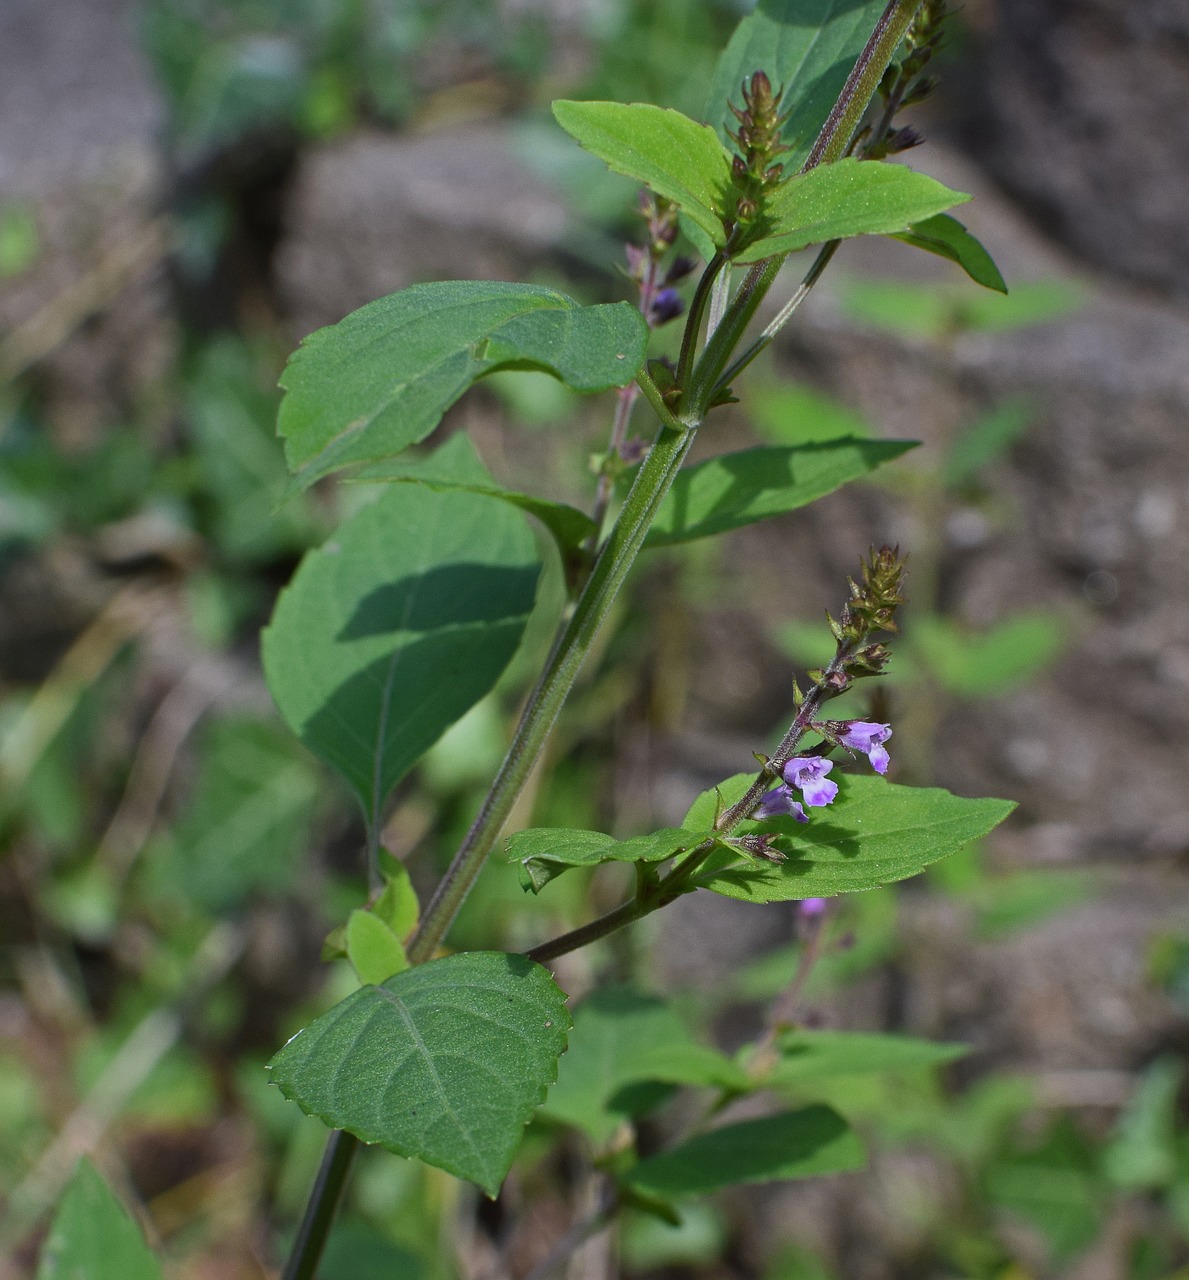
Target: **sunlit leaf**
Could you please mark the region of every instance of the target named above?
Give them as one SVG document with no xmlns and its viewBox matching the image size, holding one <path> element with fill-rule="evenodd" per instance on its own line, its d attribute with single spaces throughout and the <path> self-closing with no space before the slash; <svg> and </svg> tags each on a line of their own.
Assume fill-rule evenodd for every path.
<svg viewBox="0 0 1189 1280">
<path fill-rule="evenodd" d="M 709 832 L 670 828 L 622 841 L 595 831 L 555 828 L 529 828 L 505 839 L 505 849 L 509 860 L 521 868 L 523 886 L 535 893 L 570 867 L 598 865 L 607 862 L 660 862 L 695 846 L 708 836 Z"/>
<path fill-rule="evenodd" d="M 408 969 L 379 985 L 363 987 L 292 1038 L 270 1063 L 271 1080 L 307 1113 L 397 1153 L 419 1159 L 475 1183 L 494 1197 L 512 1161 L 525 1126 L 555 1077 L 570 1021 L 563 994 L 545 969 L 521 956 L 492 952 L 467 952 Z"/>
<path fill-rule="evenodd" d="M 905 232 L 893 233 L 895 238 L 905 243 L 945 258 L 959 265 L 973 281 L 989 289 L 1005 295 L 1008 291 L 1000 271 L 983 245 L 957 220 L 945 214 L 939 215 L 914 223 Z"/>
</svg>

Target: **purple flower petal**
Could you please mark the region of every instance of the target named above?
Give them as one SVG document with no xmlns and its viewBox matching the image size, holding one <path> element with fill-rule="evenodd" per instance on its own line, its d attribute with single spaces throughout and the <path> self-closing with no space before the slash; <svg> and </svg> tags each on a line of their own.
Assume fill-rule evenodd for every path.
<svg viewBox="0 0 1189 1280">
<path fill-rule="evenodd" d="M 831 804 L 838 792 L 838 785 L 824 777 L 833 767 L 833 762 L 820 756 L 803 756 L 792 759 L 784 766 L 783 773 L 786 783 L 801 790 L 806 804 L 813 808 Z"/>
<path fill-rule="evenodd" d="M 781 784 L 763 796 L 752 815 L 757 821 L 778 816 L 792 816 L 801 822 L 809 822 L 802 806 L 794 797 L 791 788 Z"/>
<path fill-rule="evenodd" d="M 886 773 L 890 760 L 888 752 L 882 745 L 893 734 L 889 725 L 872 722 L 854 721 L 849 723 L 845 732 L 839 734 L 838 741 L 846 747 L 866 754 L 873 769 L 881 775 Z"/>
<path fill-rule="evenodd" d="M 801 900 L 798 905 L 798 909 L 803 916 L 818 916 L 824 913 L 828 904 L 828 899 L 818 897 Z"/>
</svg>

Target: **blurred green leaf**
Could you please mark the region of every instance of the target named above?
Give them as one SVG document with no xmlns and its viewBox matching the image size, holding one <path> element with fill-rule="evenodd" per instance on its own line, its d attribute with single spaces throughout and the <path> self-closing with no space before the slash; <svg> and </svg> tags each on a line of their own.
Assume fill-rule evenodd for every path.
<svg viewBox="0 0 1189 1280">
<path fill-rule="evenodd" d="M 886 330 L 898 337 L 910 336 L 934 342 L 960 331 L 1004 332 L 1058 320 L 1082 306 L 1085 292 L 1066 281 L 1027 282 L 1015 285 L 1009 295 L 970 291 L 968 287 L 949 288 L 911 284 L 898 280 L 846 280 L 839 294 L 843 309 L 856 321 Z"/>
<path fill-rule="evenodd" d="M 269 687 L 289 725 L 308 747 L 347 777 L 374 829 L 388 791 L 424 751 L 492 687 L 517 648 L 532 607 L 539 568 L 531 535 L 518 511 L 495 499 L 470 493 L 438 493 L 416 486 L 392 486 L 348 520 L 322 548 L 308 554 L 279 600 L 261 648 Z"/>
<path fill-rule="evenodd" d="M 269 1064 L 272 1081 L 304 1110 L 327 1124 L 472 1181 L 494 1197 L 513 1159 L 525 1126 L 555 1077 L 570 1021 L 564 998 L 548 971 L 520 956 L 491 952 L 468 952 L 429 962 L 395 975 L 379 986 L 364 987 L 293 1037 Z"/>
<path fill-rule="evenodd" d="M 1128 1191 L 1146 1190 L 1167 1187 L 1177 1175 L 1177 1098 L 1185 1072 L 1184 1062 L 1168 1054 L 1155 1060 L 1145 1071 L 1118 1122 L 1115 1134 L 1103 1153 L 1103 1170 L 1108 1180 L 1115 1186 Z"/>
<path fill-rule="evenodd" d="M 944 1065 L 970 1052 L 966 1045 L 936 1043 L 908 1036 L 852 1032 L 795 1030 L 780 1033 L 776 1045 L 779 1057 L 763 1079 L 766 1086 L 789 1084 L 824 1077 L 911 1070 Z"/>
<path fill-rule="evenodd" d="M 940 616 L 925 616 L 915 619 L 906 640 L 936 681 L 955 697 L 972 698 L 997 696 L 1025 682 L 1055 662 L 1065 644 L 1065 631 L 1059 619 L 1049 612 L 1038 612 L 1018 614 L 977 635 Z"/>
<path fill-rule="evenodd" d="M 771 191 L 763 201 L 758 225 L 763 227 L 761 238 L 748 242 L 740 252 L 731 255 L 734 262 L 745 264 L 828 241 L 868 234 L 885 234 L 905 229 L 910 224 L 970 200 L 970 195 L 950 190 L 936 180 L 898 164 L 847 158 L 800 173 Z"/>
<path fill-rule="evenodd" d="M 318 796 L 318 779 L 311 762 L 280 726 L 260 720 L 236 717 L 217 721 L 203 737 L 199 778 L 194 794 L 174 828 L 172 844 L 167 845 L 151 874 L 174 893 L 214 913 L 235 908 L 252 892 L 269 891 L 278 896 L 290 891 L 295 867 L 306 845 L 309 824 Z"/>
<path fill-rule="evenodd" d="M 405 865 L 382 848 L 379 853 L 379 865 L 384 884 L 383 891 L 369 910 L 384 923 L 400 941 L 406 939 L 418 923 L 420 911 L 418 898 Z"/>
<path fill-rule="evenodd" d="M 792 446 L 833 441 L 843 437 L 862 438 L 871 436 L 871 429 L 863 418 L 835 400 L 797 383 L 773 382 L 743 391 L 743 404 L 758 433 L 771 444 Z"/>
<path fill-rule="evenodd" d="M 842 439 L 804 445 L 760 447 L 714 457 L 680 471 L 661 506 L 647 538 L 646 548 L 671 545 L 720 533 L 800 508 L 915 447 L 915 442 Z"/>
<path fill-rule="evenodd" d="M 1032 423 L 1036 412 L 1031 402 L 1021 399 L 1013 399 L 996 406 L 963 429 L 948 449 L 942 468 L 942 478 L 947 487 L 954 488 L 972 481 L 983 468 L 1004 454 Z"/>
<path fill-rule="evenodd" d="M 694 1041 L 676 1013 L 663 1000 L 627 989 L 608 988 L 592 993 L 576 1008 L 569 1049 L 560 1062 L 558 1078 L 541 1111 L 543 1117 L 581 1128 L 597 1143 L 605 1143 L 624 1120 L 637 1113 L 634 1104 L 650 1096 L 629 1093 L 629 1087 L 646 1081 L 745 1088 L 746 1076 L 730 1059 Z"/>
<path fill-rule="evenodd" d="M 959 265 L 973 281 L 1001 294 L 1008 294 L 1008 289 L 998 268 L 982 244 L 957 220 L 943 213 L 911 225 L 907 231 L 893 234 L 895 239 L 945 258 Z"/>
<path fill-rule="evenodd" d="M 9 203 L 0 208 L 0 279 L 19 275 L 33 265 L 40 251 L 40 235 L 35 214 L 32 208 L 22 203 Z"/>
<path fill-rule="evenodd" d="M 553 114 L 563 129 L 616 172 L 632 177 L 675 205 L 707 235 L 715 246 L 721 248 L 727 241 L 723 221 L 731 212 L 731 159 L 712 130 L 673 110 L 642 103 L 558 101 L 552 103 Z"/>
<path fill-rule="evenodd" d="M 146 1244 L 140 1228 L 88 1160 L 82 1159 L 59 1204 L 41 1253 L 37 1276 L 41 1280 L 161 1280 L 161 1267 Z"/>
<path fill-rule="evenodd" d="M 866 1161 L 861 1143 L 840 1115 L 827 1106 L 814 1106 L 725 1126 L 695 1137 L 666 1152 L 640 1161 L 624 1178 L 632 1187 L 667 1196 L 700 1195 L 732 1185 L 817 1176 L 860 1169 Z"/>
<path fill-rule="evenodd" d="M 991 799 L 969 800 L 941 790 L 897 786 L 871 776 L 841 775 L 838 798 L 828 808 L 813 810 L 810 823 L 803 825 L 788 817 L 742 824 L 738 831 L 775 831 L 773 847 L 788 858 L 780 865 L 722 853 L 713 854 L 692 878 L 691 885 L 745 901 L 768 902 L 827 896 L 870 889 L 917 874 L 929 864 L 954 852 L 998 825 L 1015 808 L 1014 802 Z M 691 826 L 713 819 L 717 796 L 712 790 L 700 796 L 684 820 Z M 743 795 L 753 776 L 741 773 L 719 785 L 723 803 L 730 804 Z"/>
<path fill-rule="evenodd" d="M 310 333 L 291 357 L 280 382 L 285 392 L 277 424 L 297 489 L 345 466 L 390 458 L 432 433 L 446 410 L 480 377 L 499 368 L 524 368 L 551 373 L 576 391 L 591 392 L 630 384 L 643 360 L 648 327 L 637 309 L 626 302 L 585 307 L 559 292 L 538 286 L 478 281 L 448 281 L 413 286 L 362 307 L 337 324 Z"/>
<path fill-rule="evenodd" d="M 677 1224 L 666 1223 L 653 1214 L 628 1211 L 623 1218 L 621 1249 L 624 1265 L 635 1271 L 649 1271 L 660 1268 L 685 1265 L 703 1268 L 719 1257 L 728 1244 L 729 1235 L 721 1211 L 712 1204 L 694 1202 L 680 1206 Z"/>
<path fill-rule="evenodd" d="M 724 141 L 737 124 L 726 104 L 742 105 L 741 86 L 757 69 L 765 71 L 775 91 L 783 91 L 781 109 L 790 113 L 782 135 L 793 151 L 784 158 L 787 173 L 795 173 L 805 161 L 862 49 L 886 6 L 885 0 L 761 0 L 754 12 L 741 21 L 715 68 L 704 117 L 715 125 Z"/>
</svg>

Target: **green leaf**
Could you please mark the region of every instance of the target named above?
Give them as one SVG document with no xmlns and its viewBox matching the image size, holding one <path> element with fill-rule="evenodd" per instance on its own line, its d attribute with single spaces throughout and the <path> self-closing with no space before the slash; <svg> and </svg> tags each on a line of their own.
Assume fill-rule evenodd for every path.
<svg viewBox="0 0 1189 1280">
<path fill-rule="evenodd" d="M 265 674 L 271 691 L 288 724 L 310 749 L 341 772 L 358 795 L 369 823 L 376 825 L 387 792 L 435 740 L 491 689 L 516 650 L 532 608 L 539 567 L 531 535 L 520 513 L 495 499 L 468 493 L 440 493 L 404 485 L 393 487 L 349 519 L 323 547 L 307 555 L 277 605 L 262 646 Z"/>
<path fill-rule="evenodd" d="M 837 401 L 802 385 L 787 383 L 770 383 L 747 389 L 743 394 L 744 408 L 760 436 L 773 445 L 801 445 L 834 441 L 844 437 L 863 439 L 871 436 L 871 428 L 862 417 Z"/>
<path fill-rule="evenodd" d="M 1170 1053 L 1155 1060 L 1148 1068 L 1119 1119 L 1116 1133 L 1103 1154 L 1103 1171 L 1114 1186 L 1131 1191 L 1154 1189 L 1169 1186 L 1177 1176 L 1177 1100 L 1185 1070 L 1184 1063 Z"/>
<path fill-rule="evenodd" d="M 401 940 L 379 916 L 367 910 L 356 909 L 349 915 L 345 933 L 346 954 L 361 981 L 366 984 L 378 984 L 410 967 Z"/>
<path fill-rule="evenodd" d="M 738 1066 L 725 1056 L 695 1042 L 675 1012 L 661 999 L 626 989 L 603 989 L 586 998 L 576 1009 L 569 1050 L 560 1062 L 558 1077 L 541 1112 L 544 1117 L 583 1129 L 596 1143 L 605 1143 L 625 1120 L 648 1106 L 649 1096 L 629 1088 L 647 1081 L 746 1089 L 748 1079 Z"/>
<path fill-rule="evenodd" d="M 161 1280 L 161 1267 L 147 1246 L 140 1228 L 89 1161 L 82 1159 L 61 1199 L 42 1250 L 37 1274 L 38 1280 Z"/>
<path fill-rule="evenodd" d="M 558 101 L 551 104 L 558 123 L 585 149 L 602 159 L 611 169 L 635 179 L 674 204 L 720 248 L 725 244 L 724 222 L 731 188 L 731 159 L 713 131 L 676 111 L 640 103 Z"/>
<path fill-rule="evenodd" d="M 370 908 L 371 912 L 384 922 L 398 939 L 405 940 L 418 923 L 420 907 L 417 895 L 404 864 L 381 848 L 379 852 L 379 864 L 384 883 L 384 888 L 374 904 Z"/>
<path fill-rule="evenodd" d="M 534 894 L 570 867 L 594 866 L 611 861 L 634 862 L 659 862 L 695 846 L 708 837 L 710 831 L 693 831 L 682 828 L 670 828 L 622 841 L 595 831 L 554 828 L 531 828 L 506 838 L 505 847 L 509 862 L 520 865 L 522 884 Z"/>
<path fill-rule="evenodd" d="M 386 459 L 425 437 L 436 427 L 443 414 L 479 377 L 500 368 L 529 368 L 550 373 L 576 391 L 591 392 L 630 384 L 643 361 L 648 328 L 638 310 L 626 302 L 587 307 L 556 291 L 536 286 L 478 281 L 457 281 L 416 285 L 362 307 L 337 324 L 311 333 L 290 359 L 280 383 L 286 392 L 277 424 L 298 489 L 343 466 Z"/>
<path fill-rule="evenodd" d="M 200 774 L 195 794 L 180 818 L 165 855 L 154 863 L 150 874 L 172 894 L 181 896 L 212 913 L 238 907 L 253 891 L 285 892 L 305 845 L 319 788 L 316 768 L 280 724 L 237 717 L 216 722 L 202 737 Z"/>
<path fill-rule="evenodd" d="M 588 514 L 566 504 L 506 489 L 492 482 L 467 435 L 459 431 L 427 458 L 410 461 L 403 458 L 383 462 L 364 468 L 352 477 L 359 481 L 384 481 L 419 484 L 436 492 L 469 492 L 493 497 L 517 507 L 538 519 L 554 539 L 565 558 L 598 531 Z"/>
<path fill-rule="evenodd" d="M 671 545 L 723 532 L 802 507 L 915 447 L 915 442 L 846 439 L 804 445 L 759 447 L 711 458 L 679 472 L 657 515 L 646 542 L 647 547 Z"/>
<path fill-rule="evenodd" d="M 998 268 L 984 246 L 957 220 L 945 214 L 939 215 L 913 223 L 905 232 L 893 233 L 895 239 L 945 258 L 959 265 L 973 281 L 987 288 L 1006 295 L 1008 289 Z"/>
<path fill-rule="evenodd" d="M 565 1048 L 570 1020 L 564 996 L 546 970 L 521 956 L 490 952 L 467 952 L 408 969 L 379 985 L 362 988 L 292 1038 L 269 1064 L 272 1081 L 308 1114 L 402 1155 L 417 1158 L 479 1185 L 494 1197 L 513 1159 L 525 1126 L 556 1076 L 556 1061 Z"/>
<path fill-rule="evenodd" d="M 995 407 L 962 430 L 947 452 L 942 470 L 942 478 L 947 487 L 954 488 L 970 482 L 987 465 L 1003 454 L 1026 430 L 1034 418 L 1035 410 L 1031 402 L 1024 399 L 1011 399 Z"/>
<path fill-rule="evenodd" d="M 760 239 L 747 244 L 732 260 L 738 263 L 749 263 L 823 242 L 866 234 L 885 234 L 904 230 L 911 224 L 971 199 L 968 194 L 952 191 L 935 180 L 902 165 L 846 158 L 793 177 L 766 196 L 761 213 L 766 230 Z"/>
<path fill-rule="evenodd" d="M 705 1194 L 732 1185 L 783 1180 L 856 1170 L 865 1164 L 865 1154 L 859 1140 L 840 1115 L 828 1106 L 815 1106 L 725 1126 L 700 1135 L 665 1153 L 640 1161 L 624 1178 L 630 1186 L 659 1195 L 673 1196 Z"/>
<path fill-rule="evenodd" d="M 952 854 L 997 826 L 1015 808 L 1014 802 L 992 799 L 964 799 L 937 788 L 924 789 L 893 785 L 873 776 L 843 775 L 837 778 L 840 790 L 832 806 L 811 810 L 811 822 L 803 825 L 788 817 L 741 825 L 740 831 L 776 831 L 774 847 L 789 859 L 780 865 L 743 858 L 724 852 L 713 854 L 691 880 L 692 885 L 745 901 L 762 902 L 802 899 L 870 889 L 915 875 L 931 863 Z M 723 802 L 729 805 L 744 794 L 754 775 L 741 774 L 720 785 Z M 714 810 L 715 792 L 701 795 L 685 820 L 694 825 Z"/>
<path fill-rule="evenodd" d="M 727 131 L 738 127 L 727 107 L 728 101 L 741 105 L 741 83 L 756 70 L 764 70 L 776 90 L 784 90 L 780 107 L 790 114 L 783 131 L 784 141 L 793 148 L 784 158 L 787 174 L 798 171 L 806 159 L 856 61 L 886 6 L 886 0 L 761 0 L 754 12 L 740 22 L 715 69 L 705 114 L 726 141 Z"/>
<path fill-rule="evenodd" d="M 764 1086 L 798 1083 L 804 1080 L 917 1069 L 943 1065 L 969 1053 L 968 1047 L 961 1044 L 941 1044 L 906 1036 L 833 1031 L 811 1031 L 798 1030 L 781 1033 L 777 1043 L 779 1057 L 763 1081 Z"/>
<path fill-rule="evenodd" d="M 935 679 L 952 695 L 965 698 L 992 697 L 1018 686 L 1052 664 L 1058 657 L 1065 643 L 1065 632 L 1060 620 L 1048 612 L 1036 611 L 1016 615 L 981 633 L 972 633 L 941 617 L 924 617 L 917 620 L 911 634 L 911 647 L 918 652 Z"/>
</svg>

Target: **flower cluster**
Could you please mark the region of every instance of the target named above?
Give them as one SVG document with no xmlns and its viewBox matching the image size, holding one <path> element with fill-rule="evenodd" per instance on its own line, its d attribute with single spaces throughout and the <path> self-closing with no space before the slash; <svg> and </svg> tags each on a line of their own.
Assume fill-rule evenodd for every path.
<svg viewBox="0 0 1189 1280">
<path fill-rule="evenodd" d="M 804 807 L 823 807 L 832 803 L 838 792 L 838 785 L 826 776 L 833 770 L 834 762 L 821 755 L 803 755 L 789 760 L 781 770 L 783 782 L 762 797 L 752 816 L 759 820 L 780 816 L 791 816 L 801 823 L 810 821 Z M 872 768 L 881 775 L 886 773 L 890 759 L 884 744 L 893 733 L 889 725 L 862 721 L 816 723 L 813 728 L 830 742 L 867 755 Z"/>
</svg>

